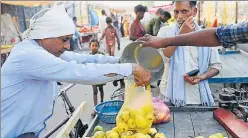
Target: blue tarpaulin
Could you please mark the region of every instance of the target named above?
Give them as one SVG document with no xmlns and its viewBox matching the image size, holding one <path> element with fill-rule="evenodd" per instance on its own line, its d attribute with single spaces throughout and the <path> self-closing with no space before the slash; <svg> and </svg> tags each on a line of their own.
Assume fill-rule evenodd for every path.
<svg viewBox="0 0 248 138">
<path fill-rule="evenodd" d="M 95 11 L 91 10 L 90 11 L 90 26 L 95 26 L 99 23 L 99 19 L 97 13 Z"/>
</svg>

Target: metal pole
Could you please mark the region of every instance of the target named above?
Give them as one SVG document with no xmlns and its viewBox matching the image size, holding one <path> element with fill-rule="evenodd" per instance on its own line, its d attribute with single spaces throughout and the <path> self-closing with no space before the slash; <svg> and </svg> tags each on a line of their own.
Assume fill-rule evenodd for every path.
<svg viewBox="0 0 248 138">
<path fill-rule="evenodd" d="M 23 16 L 24 20 L 23 18 L 24 22 L 24 32 L 27 28 L 26 21 L 25 11 L 24 10 L 24 6 L 22 6 L 22 10 Z"/>
<path fill-rule="evenodd" d="M 76 84 L 70 84 L 60 90 L 60 92 L 59 96 L 61 96 L 65 101 L 68 106 L 71 113 L 73 113 L 75 110 L 74 106 L 73 106 L 68 97 L 66 94 L 67 89 L 68 90 Z"/>
<path fill-rule="evenodd" d="M 86 1 L 87 3 L 87 10 L 88 22 L 89 26 L 90 24 L 90 20 L 89 9 L 89 5 L 88 1 Z"/>
<path fill-rule="evenodd" d="M 201 16 L 201 1 L 199 1 L 198 6 L 198 22 L 199 26 L 201 22 L 200 18 Z"/>
<path fill-rule="evenodd" d="M 236 25 L 238 22 L 238 1 L 236 1 L 236 10 L 235 23 Z"/>
<path fill-rule="evenodd" d="M 62 126 L 71 118 L 68 117 L 65 119 L 57 125 L 49 132 L 46 134 L 45 134 L 44 138 L 48 138 L 49 137 L 55 132 Z"/>
<path fill-rule="evenodd" d="M 71 103 L 67 95 L 66 96 L 66 92 L 63 92 L 61 95 L 63 99 L 64 99 L 68 106 L 71 113 L 72 113 L 76 110 L 75 109 Z"/>
</svg>

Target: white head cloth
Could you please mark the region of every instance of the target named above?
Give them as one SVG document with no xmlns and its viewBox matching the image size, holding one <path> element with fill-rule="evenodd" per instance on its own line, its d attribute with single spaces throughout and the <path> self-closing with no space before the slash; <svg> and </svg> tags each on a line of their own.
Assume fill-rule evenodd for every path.
<svg viewBox="0 0 248 138">
<path fill-rule="evenodd" d="M 45 9 L 35 14 L 30 20 L 30 25 L 28 29 L 23 33 L 24 38 L 37 39 L 54 38 L 67 35 L 74 34 L 76 29 L 74 24 L 72 20 L 69 16 L 67 12 L 65 11 L 65 7 L 63 6 L 57 6 L 59 7 L 48 8 L 50 9 Z"/>
</svg>

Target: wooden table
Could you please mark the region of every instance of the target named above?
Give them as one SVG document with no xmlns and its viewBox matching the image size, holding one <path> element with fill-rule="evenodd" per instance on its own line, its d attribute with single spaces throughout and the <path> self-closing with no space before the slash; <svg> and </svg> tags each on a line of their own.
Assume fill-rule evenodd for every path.
<svg viewBox="0 0 248 138">
<path fill-rule="evenodd" d="M 239 53 L 233 53 L 221 55 L 220 56 L 222 64 L 222 69 L 220 72 L 220 74 L 214 77 L 209 79 L 209 83 L 248 83 L 248 53 L 245 52 L 241 50 L 241 52 Z"/>
<path fill-rule="evenodd" d="M 165 134 L 167 138 L 188 138 L 192 137 L 193 138 L 200 135 L 205 137 L 207 138 L 209 135 L 217 133 L 222 133 L 225 137 L 232 138 L 232 136 L 216 121 L 213 117 L 213 110 L 217 109 L 215 107 L 181 107 L 177 108 L 171 108 L 171 121 L 166 123 L 159 124 L 153 125 L 158 131 L 159 132 L 161 132 Z M 99 120 L 100 119 L 96 116 L 90 125 L 84 136 L 87 137 L 91 137 L 95 126 L 100 125 L 103 127 L 105 132 L 109 130 L 110 130 L 116 126 L 116 124 L 107 124 Z"/>
</svg>

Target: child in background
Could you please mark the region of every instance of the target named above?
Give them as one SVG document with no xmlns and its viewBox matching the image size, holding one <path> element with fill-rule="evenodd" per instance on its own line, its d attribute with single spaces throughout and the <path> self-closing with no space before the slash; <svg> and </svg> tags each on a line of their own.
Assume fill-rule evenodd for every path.
<svg viewBox="0 0 248 138">
<path fill-rule="evenodd" d="M 93 95 L 94 105 L 95 107 L 98 103 L 98 88 L 100 92 L 101 101 L 102 103 L 104 98 L 104 94 L 103 85 L 106 85 L 104 84 L 99 84 L 101 85 L 92 85 L 93 91 Z M 99 54 L 106 55 L 102 52 L 98 51 L 100 46 L 98 41 L 96 40 L 91 40 L 89 44 L 90 50 L 91 48 L 91 52 L 90 54 L 92 55 Z M 93 118 L 96 114 L 95 110 L 94 113 L 91 114 L 91 115 Z"/>
<path fill-rule="evenodd" d="M 117 38 L 118 48 L 119 51 L 120 49 L 120 41 L 118 33 L 118 31 L 112 24 L 112 19 L 109 17 L 106 18 L 107 28 L 105 28 L 102 34 L 102 38 L 101 36 L 100 41 L 106 36 L 106 38 L 107 52 L 108 52 L 110 56 L 114 56 L 115 48 L 115 40 L 116 42 L 115 38 Z M 118 81 L 120 81 L 121 87 L 121 88 L 125 88 L 123 87 L 125 86 L 124 79 L 119 80 L 113 81 L 113 84 L 115 87 L 118 86 Z"/>
<path fill-rule="evenodd" d="M 107 26 L 104 30 L 100 39 L 100 42 L 105 36 L 107 48 L 107 52 L 108 52 L 110 56 L 114 56 L 115 48 L 116 39 L 117 37 L 118 49 L 119 51 L 120 49 L 120 41 L 117 29 L 112 25 L 112 19 L 109 17 L 107 17 L 106 20 Z"/>
</svg>

